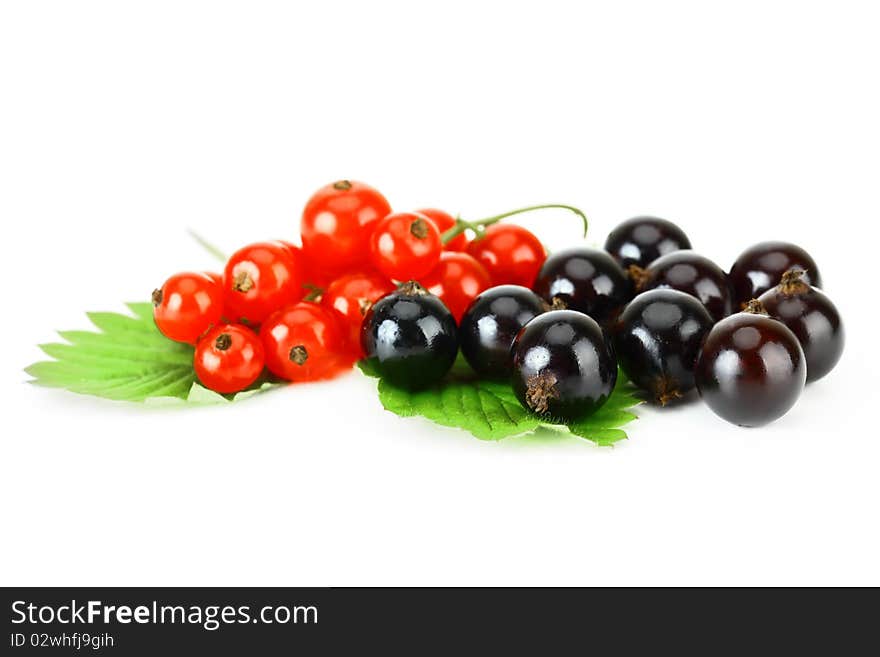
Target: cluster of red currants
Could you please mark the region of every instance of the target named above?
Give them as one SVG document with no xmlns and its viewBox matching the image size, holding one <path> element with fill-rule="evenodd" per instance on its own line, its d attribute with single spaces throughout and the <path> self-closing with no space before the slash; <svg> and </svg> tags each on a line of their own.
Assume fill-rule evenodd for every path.
<svg viewBox="0 0 880 657">
<path fill-rule="evenodd" d="M 153 293 L 154 317 L 158 329 L 168 338 L 195 346 L 194 367 L 201 384 L 219 393 L 233 393 L 251 386 L 267 369 L 273 376 L 292 381 L 309 381 L 330 378 L 350 368 L 362 355 L 360 332 L 363 319 L 373 303 L 392 292 L 400 281 L 418 280 L 459 318 L 475 296 L 492 285 L 509 282 L 529 285 L 545 259 L 544 247 L 534 235 L 520 226 L 495 223 L 499 217 L 467 223 L 437 209 L 393 213 L 387 199 L 377 190 L 361 182 L 342 180 L 319 189 L 307 202 L 301 219 L 301 247 L 282 240 L 253 243 L 232 254 L 222 274 L 185 272 L 174 275 Z M 467 231 L 478 236 L 469 241 Z"/>
<path fill-rule="evenodd" d="M 521 404 L 531 412 L 555 421 L 572 421 L 598 410 L 609 399 L 617 379 L 618 363 L 629 379 L 662 406 L 696 389 L 714 412 L 737 425 L 758 426 L 783 416 L 798 399 L 807 381 L 819 380 L 837 364 L 844 346 L 843 325 L 835 305 L 817 288 L 821 279 L 815 262 L 801 247 L 785 242 L 764 242 L 744 251 L 728 273 L 707 258 L 694 252 L 685 233 L 670 221 L 641 216 L 622 223 L 608 237 L 604 250 L 579 246 L 553 253 L 521 285 L 500 284 L 477 295 L 458 320 L 440 300 L 413 281 L 377 302 L 365 318 L 361 339 L 365 354 L 381 375 L 401 387 L 418 388 L 434 383 L 448 372 L 459 350 L 479 375 L 509 381 Z"/>
</svg>

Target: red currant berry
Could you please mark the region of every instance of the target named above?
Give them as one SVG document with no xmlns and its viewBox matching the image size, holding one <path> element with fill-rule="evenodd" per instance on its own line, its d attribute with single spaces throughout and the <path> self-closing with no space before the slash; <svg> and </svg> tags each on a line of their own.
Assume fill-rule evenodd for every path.
<svg viewBox="0 0 880 657">
<path fill-rule="evenodd" d="M 303 273 L 303 278 L 306 294 L 312 289 L 319 288 L 324 289 L 335 277 L 319 269 L 315 269 L 304 253 L 302 247 L 285 240 L 275 240 L 287 248 L 301 264 L 301 269 Z"/>
<path fill-rule="evenodd" d="M 252 384 L 261 374 L 264 364 L 264 351 L 258 336 L 245 326 L 232 324 L 217 325 L 203 336 L 196 346 L 194 357 L 194 368 L 200 382 L 206 387 L 216 392 L 224 394 L 239 392 Z"/>
<path fill-rule="evenodd" d="M 416 212 L 425 216 L 433 221 L 442 235 L 446 231 L 452 228 L 456 225 L 456 219 L 448 213 L 442 210 L 434 208 L 419 209 Z M 463 232 L 445 244 L 443 248 L 447 251 L 464 251 L 468 243 L 467 237 Z"/>
<path fill-rule="evenodd" d="M 321 305 L 329 311 L 336 313 L 347 334 L 348 346 L 360 357 L 362 353 L 360 342 L 361 325 L 367 312 L 376 301 L 394 291 L 395 286 L 392 282 L 378 274 L 350 274 L 336 280 L 328 286 L 321 299 Z"/>
<path fill-rule="evenodd" d="M 363 183 L 343 180 L 322 187 L 308 201 L 302 214 L 301 231 L 304 253 L 314 270 L 334 274 L 357 270 L 367 261 L 369 240 L 376 223 L 391 212 L 390 204 L 377 190 Z"/>
<path fill-rule="evenodd" d="M 442 245 L 438 228 L 432 221 L 422 214 L 407 212 L 390 214 L 378 223 L 370 239 L 370 255 L 373 266 L 380 272 L 389 278 L 395 280 L 417 279 L 431 271 L 439 261 L 442 250 Z"/>
<path fill-rule="evenodd" d="M 301 261 L 305 258 L 302 254 L 302 248 L 294 243 L 284 240 L 273 240 L 283 246 L 296 258 Z"/>
<path fill-rule="evenodd" d="M 546 257 L 546 251 L 536 236 L 525 228 L 511 224 L 492 224 L 482 234 L 468 244 L 467 252 L 484 266 L 492 279 L 493 285 L 512 284 L 531 287 Z"/>
<path fill-rule="evenodd" d="M 161 288 L 154 290 L 152 296 L 154 319 L 157 327 L 162 334 L 175 341 L 193 344 L 213 325 L 220 321 L 223 310 L 223 289 L 221 284 L 209 275 L 204 273 L 184 272 L 170 277 Z"/>
<path fill-rule="evenodd" d="M 207 276 L 219 286 L 222 291 L 223 284 L 223 275 L 219 273 L 215 272 L 202 272 Z"/>
<path fill-rule="evenodd" d="M 275 310 L 298 301 L 304 296 L 304 268 L 299 256 L 282 243 L 273 241 L 256 243 L 245 247 L 233 254 L 226 266 L 224 277 L 224 297 L 227 315 L 232 319 L 258 325 Z"/>
<path fill-rule="evenodd" d="M 451 312 L 458 322 L 473 299 L 483 291 L 492 286 L 491 278 L 483 266 L 471 256 L 466 253 L 454 252 L 443 252 L 439 264 L 426 276 L 420 280 L 421 285 L 431 293 L 439 297 Z"/>
<path fill-rule="evenodd" d="M 302 302 L 278 311 L 268 318 L 261 327 L 260 335 L 266 355 L 266 365 L 273 374 L 290 381 L 306 381 L 330 378 L 351 367 L 355 359 L 345 347 L 345 337 L 335 314 L 314 303 Z"/>
<path fill-rule="evenodd" d="M 302 247 L 296 245 L 288 241 L 280 240 L 276 240 L 283 245 L 301 262 L 303 273 L 303 278 L 307 293 L 309 288 L 324 288 L 333 280 L 334 276 L 320 269 L 316 269 L 304 254 Z"/>
</svg>

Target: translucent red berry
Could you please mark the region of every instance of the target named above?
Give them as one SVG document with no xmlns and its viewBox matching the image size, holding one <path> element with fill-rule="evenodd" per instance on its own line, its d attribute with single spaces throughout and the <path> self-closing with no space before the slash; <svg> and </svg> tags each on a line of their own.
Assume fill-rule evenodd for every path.
<svg viewBox="0 0 880 657">
<path fill-rule="evenodd" d="M 229 260 L 224 271 L 224 298 L 227 316 L 232 320 L 245 322 L 252 325 L 259 324 L 275 310 L 300 300 L 305 294 L 304 265 L 299 254 L 281 242 L 272 241 L 252 244 L 239 250 Z"/>
<path fill-rule="evenodd" d="M 302 302 L 277 311 L 261 325 L 260 336 L 265 352 L 266 366 L 274 375 L 290 381 L 310 381 L 330 378 L 351 367 L 355 358 L 346 347 L 346 339 L 336 315 L 317 304 Z"/>
<path fill-rule="evenodd" d="M 220 321 L 223 311 L 223 290 L 221 284 L 208 273 L 184 272 L 173 276 L 152 293 L 153 311 L 156 325 L 161 333 L 172 340 L 192 344 L 212 326 Z"/>
<path fill-rule="evenodd" d="M 239 392 L 254 383 L 260 375 L 264 366 L 264 352 L 258 336 L 247 327 L 240 325 L 222 324 L 211 329 L 200 339 L 195 349 L 193 366 L 199 381 L 206 387 L 216 392 L 224 394 Z"/>
<path fill-rule="evenodd" d="M 377 224 L 370 240 L 370 260 L 374 268 L 389 278 L 395 280 L 403 280 L 416 279 L 430 272 L 439 262 L 442 246 L 439 230 L 432 220 L 418 213 L 403 212 L 388 215 Z"/>
<path fill-rule="evenodd" d="M 467 253 L 446 251 L 442 253 L 439 263 L 430 273 L 420 279 L 420 284 L 432 294 L 436 295 L 446 305 L 458 322 L 461 318 L 473 299 L 481 292 L 492 286 L 491 278 L 483 266 Z"/>
<path fill-rule="evenodd" d="M 486 228 L 483 234 L 471 241 L 467 247 L 467 252 L 483 265 L 491 277 L 493 285 L 511 284 L 531 287 L 546 257 L 546 251 L 536 236 L 525 228 L 512 224 L 494 224 Z"/>
<path fill-rule="evenodd" d="M 356 271 L 367 263 L 369 239 L 377 222 L 391 212 L 390 205 L 383 195 L 375 189 L 361 182 L 341 180 L 320 188 L 308 201 L 303 211 L 301 226 L 301 231 L 304 253 L 312 269 L 325 274 L 334 275 Z"/>
</svg>

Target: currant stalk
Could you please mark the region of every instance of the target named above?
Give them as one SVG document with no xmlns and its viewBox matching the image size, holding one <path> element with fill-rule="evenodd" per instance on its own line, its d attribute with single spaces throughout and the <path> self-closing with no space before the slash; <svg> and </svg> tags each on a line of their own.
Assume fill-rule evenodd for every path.
<svg viewBox="0 0 880 657">
<path fill-rule="evenodd" d="M 521 214 L 544 209 L 565 209 L 575 214 L 581 218 L 583 223 L 585 237 L 588 227 L 588 218 L 581 210 L 573 206 L 562 204 L 541 204 L 520 208 L 478 220 L 470 221 L 457 217 L 455 226 L 442 233 L 441 240 L 444 245 L 465 231 L 471 230 L 479 234 L 487 227 L 509 217 Z"/>
</svg>

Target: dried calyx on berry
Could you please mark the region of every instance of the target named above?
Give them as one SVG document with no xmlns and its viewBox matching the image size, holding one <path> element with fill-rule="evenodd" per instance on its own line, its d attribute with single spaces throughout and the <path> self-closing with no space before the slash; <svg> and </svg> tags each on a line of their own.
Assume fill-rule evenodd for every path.
<svg viewBox="0 0 880 657">
<path fill-rule="evenodd" d="M 398 286 L 397 292 L 406 296 L 424 296 L 430 294 L 421 284 L 414 280 L 409 280 L 409 281 L 402 283 Z"/>
<path fill-rule="evenodd" d="M 764 305 L 759 299 L 752 299 L 746 302 L 742 310 L 743 313 L 770 316 Z"/>
<path fill-rule="evenodd" d="M 428 220 L 418 216 L 417 218 L 413 220 L 410 226 L 410 231 L 412 235 L 418 239 L 422 240 L 427 238 L 429 234 L 429 227 Z"/>
<path fill-rule="evenodd" d="M 810 286 L 806 278 L 807 272 L 802 269 L 792 269 L 786 271 L 782 276 L 778 287 L 779 292 L 787 296 L 793 296 L 798 294 L 802 294 L 810 290 Z"/>
<path fill-rule="evenodd" d="M 296 345 L 290 349 L 289 356 L 289 360 L 297 365 L 301 366 L 305 364 L 308 359 L 308 351 L 304 345 Z"/>
<path fill-rule="evenodd" d="M 636 292 L 642 292 L 651 279 L 651 275 L 648 268 L 644 268 L 638 265 L 632 264 L 627 267 L 627 274 L 632 281 Z"/>
<path fill-rule="evenodd" d="M 529 409 L 540 415 L 548 413 L 550 409 L 550 401 L 559 399 L 559 391 L 557 385 L 557 379 L 555 375 L 551 373 L 542 373 L 529 377 L 526 382 L 525 400 Z"/>
<path fill-rule="evenodd" d="M 215 348 L 220 351 L 225 351 L 229 349 L 232 343 L 232 337 L 227 333 L 223 333 L 216 337 L 215 344 Z"/>
<path fill-rule="evenodd" d="M 243 271 L 236 274 L 233 280 L 233 289 L 237 292 L 246 293 L 253 288 L 254 284 L 253 278 L 246 272 Z"/>
</svg>

